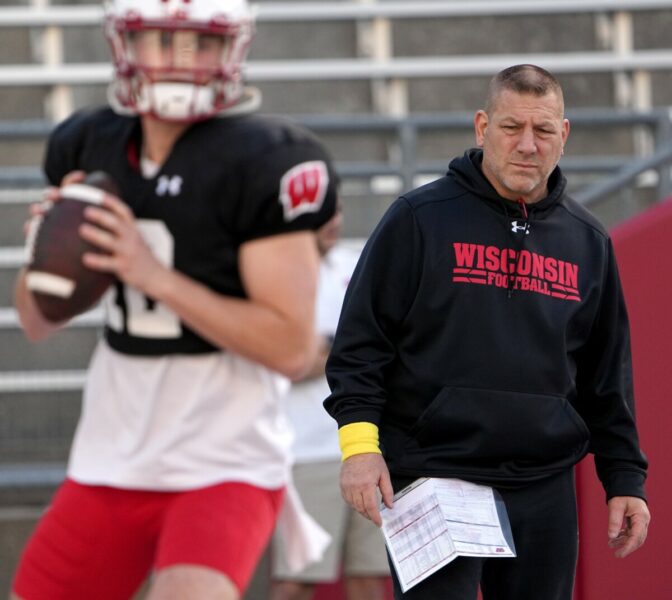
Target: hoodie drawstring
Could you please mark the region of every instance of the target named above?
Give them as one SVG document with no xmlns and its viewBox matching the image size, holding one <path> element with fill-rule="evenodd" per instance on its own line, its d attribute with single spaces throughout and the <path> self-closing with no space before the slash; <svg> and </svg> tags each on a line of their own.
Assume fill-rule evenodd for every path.
<svg viewBox="0 0 672 600">
<path fill-rule="evenodd" d="M 528 220 L 528 213 L 525 201 L 524 202 L 523 198 L 519 198 L 518 201 L 519 204 L 523 213 L 525 221 L 527 222 Z"/>
</svg>

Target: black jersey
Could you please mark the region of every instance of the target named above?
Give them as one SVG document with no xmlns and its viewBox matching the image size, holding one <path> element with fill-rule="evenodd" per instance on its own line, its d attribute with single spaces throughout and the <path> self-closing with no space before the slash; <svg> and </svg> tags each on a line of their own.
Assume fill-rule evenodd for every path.
<svg viewBox="0 0 672 600">
<path fill-rule="evenodd" d="M 218 293 L 243 298 L 247 296 L 238 270 L 238 252 L 241 244 L 257 238 L 295 231 L 318 228 L 334 214 L 336 202 L 336 178 L 329 156 L 314 136 L 303 128 L 279 119 L 251 115 L 212 119 L 194 124 L 177 141 L 169 157 L 154 177 L 146 178 L 140 173 L 138 156 L 141 143 L 140 120 L 136 117 L 123 117 L 106 108 L 76 113 L 57 127 L 49 140 L 44 169 L 50 182 L 57 186 L 66 174 L 77 169 L 87 172 L 104 169 L 119 185 L 121 199 L 130 206 L 149 245 L 160 260 Z M 115 350 L 129 354 L 155 355 L 210 352 L 218 349 L 181 323 L 175 314 L 119 282 L 106 299 L 108 314 L 105 330 L 106 339 Z"/>
</svg>

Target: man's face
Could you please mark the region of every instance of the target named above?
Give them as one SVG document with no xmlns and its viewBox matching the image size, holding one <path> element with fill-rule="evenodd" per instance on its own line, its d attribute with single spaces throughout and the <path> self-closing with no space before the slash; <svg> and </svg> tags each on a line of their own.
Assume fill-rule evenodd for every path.
<svg viewBox="0 0 672 600">
<path fill-rule="evenodd" d="M 475 117 L 476 143 L 483 148 L 483 173 L 501 196 L 513 200 L 521 198 L 529 203 L 538 201 L 547 195 L 548 178 L 558 162 L 569 133 L 569 122 L 563 118 L 562 103 L 554 92 L 540 97 L 530 94 L 521 94 L 508 90 L 502 90 L 488 115 L 485 111 L 478 111 Z"/>
<path fill-rule="evenodd" d="M 133 50 L 133 55 L 137 64 L 141 67 L 157 70 L 162 79 L 179 80 L 185 79 L 190 80 L 194 77 L 193 72 L 198 71 L 200 80 L 209 79 L 211 73 L 221 65 L 226 39 L 219 35 L 213 35 L 186 30 L 182 31 L 169 31 L 157 29 L 150 29 L 139 32 L 132 32 L 127 42 Z"/>
</svg>

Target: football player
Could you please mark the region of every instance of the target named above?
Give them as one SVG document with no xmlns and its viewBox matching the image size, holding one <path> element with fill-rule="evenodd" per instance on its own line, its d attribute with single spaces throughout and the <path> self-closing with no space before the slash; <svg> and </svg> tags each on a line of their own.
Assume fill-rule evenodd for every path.
<svg viewBox="0 0 672 600">
<path fill-rule="evenodd" d="M 80 181 L 85 173 L 103 169 L 118 183 L 119 196 L 105 195 L 102 207 L 89 207 L 80 235 L 101 250 L 84 256 L 85 267 L 114 274 L 117 282 L 105 298 L 106 327 L 93 355 L 84 392 L 83 409 L 71 451 L 66 477 L 24 551 L 13 585 L 14 599 L 128 599 L 152 572 L 150 598 L 236 599 L 242 595 L 277 520 L 288 480 L 290 433 L 280 402 L 291 378 L 299 377 L 315 356 L 314 300 L 319 261 L 313 232 L 333 216 L 336 202 L 335 176 L 327 153 L 310 133 L 293 124 L 252 114 L 259 104 L 259 93 L 243 85 L 242 68 L 253 33 L 251 13 L 245 0 L 114 0 L 106 4 L 105 32 L 111 46 L 116 75 L 108 93 L 111 106 L 78 112 L 57 127 L 49 140 L 44 168 L 51 185 Z M 20 273 L 16 287 L 16 307 L 28 338 L 39 341 L 59 329 L 41 316 Z"/>
</svg>

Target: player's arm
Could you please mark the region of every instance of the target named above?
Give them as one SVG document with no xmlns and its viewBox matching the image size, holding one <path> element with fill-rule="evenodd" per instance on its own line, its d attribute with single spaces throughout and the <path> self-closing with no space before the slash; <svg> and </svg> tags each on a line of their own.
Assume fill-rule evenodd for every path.
<svg viewBox="0 0 672 600">
<path fill-rule="evenodd" d="M 377 489 L 385 505 L 391 509 L 393 505 L 393 490 L 389 471 L 378 445 L 378 428 L 371 423 L 359 422 L 339 428 L 339 440 L 343 456 L 343 460 L 340 473 L 340 488 L 343 499 L 358 512 L 378 525 L 382 526 L 382 520 L 379 509 Z"/>
<path fill-rule="evenodd" d="M 14 290 L 14 303 L 21 327 L 29 340 L 35 342 L 45 339 L 60 328 L 63 324 L 57 324 L 49 321 L 41 314 L 32 294 L 26 285 L 26 267 L 19 270 L 15 283 Z M 45 212 L 45 207 L 41 204 L 32 204 L 30 208 L 30 219 L 24 224 L 24 232 L 27 236 L 31 221 Z M 56 197 L 56 193 L 52 187 L 47 192 L 52 197 Z"/>
<path fill-rule="evenodd" d="M 313 324 L 315 298 L 319 265 L 319 258 L 313 231 L 300 231 L 256 239 L 242 244 L 239 254 L 240 274 L 249 298 L 241 299 L 219 294 L 179 272 L 162 266 L 143 240 L 130 209 L 116 197 L 107 195 L 102 203 L 109 211 L 94 207 L 87 208 L 87 219 L 91 222 L 81 228 L 81 236 L 110 254 L 89 253 L 84 256 L 84 264 L 91 268 L 115 273 L 121 280 L 171 309 L 183 322 L 217 346 L 237 353 L 293 378 L 299 378 L 309 367 L 316 349 Z"/>
<path fill-rule="evenodd" d="M 325 409 L 337 422 L 343 461 L 340 482 L 343 498 L 360 513 L 380 526 L 381 520 L 378 505 L 378 489 L 387 507 L 391 506 L 393 496 L 390 476 L 380 448 L 378 426 L 389 401 L 385 377 L 396 357 L 396 341 L 403 322 L 414 300 L 423 268 L 422 238 L 410 205 L 400 198 L 386 213 L 370 237 L 350 281 L 326 370 L 332 394 L 324 402 Z"/>
<path fill-rule="evenodd" d="M 246 243 L 240 249 L 240 272 L 249 299 L 241 299 L 220 295 L 176 271 L 165 271 L 145 293 L 172 309 L 188 325 L 214 344 L 240 354 L 295 379 L 301 376 L 310 366 L 316 351 L 315 337 L 313 332 L 314 308 L 319 262 L 313 232 L 303 231 L 264 238 Z"/>
<path fill-rule="evenodd" d="M 242 299 L 223 296 L 175 271 L 165 271 L 145 293 L 172 309 L 187 325 L 218 346 L 235 352 L 295 379 L 300 377 L 309 367 L 317 350 L 313 330 L 313 319 L 319 261 L 313 233 L 304 231 L 264 238 L 244 244 L 240 250 L 240 272 L 249 298 Z"/>
<path fill-rule="evenodd" d="M 26 284 L 26 269 L 22 268 L 19 272 L 14 287 L 14 303 L 21 326 L 27 338 L 31 341 L 41 341 L 60 329 L 66 323 L 54 323 L 44 318 L 39 309 L 32 294 Z M 46 189 L 44 194 L 45 202 L 30 205 L 30 219 L 24 226 L 24 231 L 27 235 L 30 220 L 37 218 L 47 210 L 47 205 L 53 202 L 57 202 L 59 198 L 58 187 L 51 187 Z M 63 177 L 62 186 L 82 181 L 85 175 L 82 171 L 74 171 Z"/>
<path fill-rule="evenodd" d="M 188 294 L 176 286 L 179 279 L 188 279 L 181 274 L 172 272 L 156 287 L 157 299 L 175 311 L 186 323 L 215 344 L 246 356 L 294 379 L 301 377 L 311 364 L 317 348 L 313 327 L 315 299 L 319 264 L 319 260 L 313 232 L 302 231 L 263 238 L 245 243 L 240 250 L 240 270 L 243 283 L 249 298 L 245 300 L 218 295 L 193 282 L 184 282 L 195 295 L 186 302 Z M 210 314 L 210 308 L 219 315 Z"/>
<path fill-rule="evenodd" d="M 325 375 L 326 364 L 331 346 L 331 339 L 329 336 L 317 335 L 316 340 L 317 351 L 308 369 L 300 379 L 300 381 L 306 381 L 314 379 L 323 378 Z"/>
<path fill-rule="evenodd" d="M 21 326 L 27 338 L 32 342 L 43 340 L 59 329 L 63 325 L 50 322 L 43 317 L 39 310 L 31 292 L 27 289 L 25 278 L 26 272 L 25 268 L 20 270 L 16 280 L 14 291 L 14 302 Z"/>
</svg>

